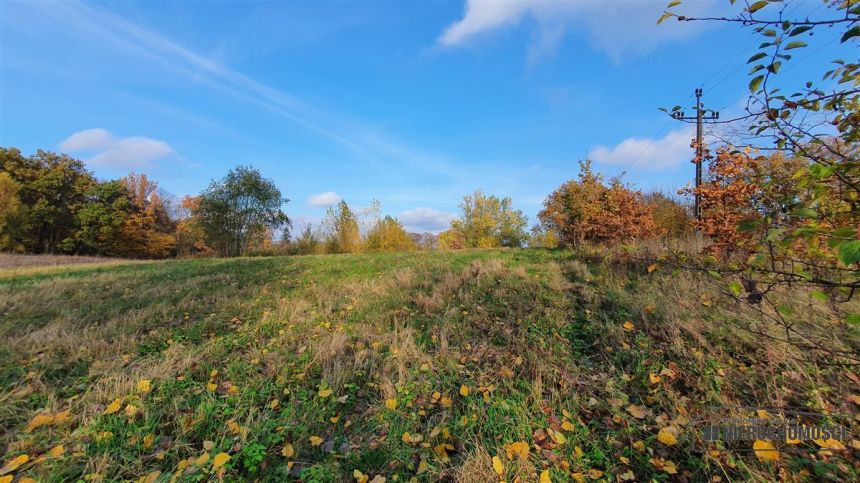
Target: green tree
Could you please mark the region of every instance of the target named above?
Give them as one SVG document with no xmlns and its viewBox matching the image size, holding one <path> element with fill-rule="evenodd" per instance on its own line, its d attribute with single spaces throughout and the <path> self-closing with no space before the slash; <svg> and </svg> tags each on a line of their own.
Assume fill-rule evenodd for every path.
<svg viewBox="0 0 860 483">
<path fill-rule="evenodd" d="M 40 150 L 33 156 L 25 157 L 16 148 L 0 148 L 0 172 L 8 173 L 18 186 L 19 207 L 7 220 L 5 229 L 10 245 L 21 247 L 28 252 L 43 253 L 56 253 L 63 247 L 73 246 L 74 234 L 78 227 L 75 211 L 85 203 L 88 190 L 97 183 L 92 174 L 86 170 L 83 163 L 68 156 Z M 72 242 L 63 244 L 68 239 Z"/>
<path fill-rule="evenodd" d="M 213 247 L 225 256 L 239 256 L 246 250 L 249 241 L 258 237 L 268 229 L 274 229 L 290 224 L 290 220 L 281 208 L 288 200 L 284 198 L 272 180 L 264 179 L 257 169 L 240 166 L 230 171 L 221 181 L 212 181 L 207 189 L 201 193 L 199 203 L 195 211 L 198 222 L 205 235 L 208 245 Z"/>
<path fill-rule="evenodd" d="M 309 222 L 303 230 L 295 242 L 295 252 L 302 255 L 321 253 L 323 248 L 319 235 L 314 230 L 311 224 Z"/>
<path fill-rule="evenodd" d="M 123 241 L 122 230 L 124 223 L 131 213 L 132 204 L 128 191 L 121 181 L 115 180 L 93 185 L 86 194 L 86 201 L 76 212 L 78 227 L 73 236 L 65 240 L 64 247 L 67 251 L 95 253 L 101 255 L 115 255 L 122 251 L 122 245 Z"/>
<path fill-rule="evenodd" d="M 2 233 L 7 220 L 16 212 L 20 205 L 20 200 L 18 196 L 18 186 L 8 172 L 0 172 L 0 233 Z"/>
<path fill-rule="evenodd" d="M 528 238 L 526 231 L 527 219 L 520 210 L 513 210 L 511 199 L 507 197 L 500 199 L 494 195 L 486 196 L 481 190 L 477 190 L 471 195 L 466 195 L 460 205 L 463 215 L 451 222 L 451 229 L 462 234 L 465 241 L 465 246 L 470 248 L 505 247 L 521 247 Z"/>
</svg>

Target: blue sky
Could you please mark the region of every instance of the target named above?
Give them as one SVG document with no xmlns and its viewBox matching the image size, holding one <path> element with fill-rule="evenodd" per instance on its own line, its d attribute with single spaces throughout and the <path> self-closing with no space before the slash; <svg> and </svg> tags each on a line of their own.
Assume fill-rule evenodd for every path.
<svg viewBox="0 0 860 483">
<path fill-rule="evenodd" d="M 591 156 L 597 170 L 612 176 L 625 170 L 628 181 L 643 189 L 676 190 L 691 178 L 690 127 L 669 119 L 657 107 L 692 103 L 692 89 L 704 83 L 706 105 L 728 115 L 740 112 L 748 81 L 745 62 L 759 43 L 749 32 L 734 27 L 674 22 L 655 25 L 665 1 L 573 1 L 563 2 L 406 2 L 400 1 L 240 2 L 0 2 L 0 145 L 19 147 L 26 155 L 40 148 L 66 152 L 84 160 L 100 178 L 119 177 L 132 170 L 147 173 L 174 195 L 195 194 L 238 164 L 251 164 L 273 179 L 290 201 L 285 208 L 298 224 L 322 218 L 326 205 L 342 197 L 357 208 L 379 199 L 384 212 L 399 217 L 410 230 L 443 230 L 463 195 L 475 189 L 511 198 L 533 223 L 545 195 L 577 173 L 579 160 Z M 826 61 L 840 55 L 856 56 L 824 33 L 779 76 L 787 83 L 819 78 Z M 685 1 L 687 13 L 726 13 L 727 0 Z M 787 10 L 820 13 L 820 0 L 794 1 Z"/>
</svg>

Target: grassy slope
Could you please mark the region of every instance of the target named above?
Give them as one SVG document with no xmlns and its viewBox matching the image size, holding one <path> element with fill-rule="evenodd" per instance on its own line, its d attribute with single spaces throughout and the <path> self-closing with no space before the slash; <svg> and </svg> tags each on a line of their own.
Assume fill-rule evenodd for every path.
<svg viewBox="0 0 860 483">
<path fill-rule="evenodd" d="M 789 473 L 851 480 L 859 470 L 850 452 L 784 454 L 778 463 L 762 463 L 750 454 L 724 452 L 707 455 L 692 450 L 689 420 L 707 405 L 786 405 L 822 411 L 852 411 L 848 396 L 857 390 L 843 366 L 817 367 L 798 361 L 789 348 L 768 344 L 733 326 L 733 313 L 709 301 L 713 282 L 690 275 L 578 261 L 571 253 L 530 250 L 489 250 L 440 253 L 172 261 L 127 265 L 88 265 L 59 270 L 32 269 L 0 276 L 0 420 L 5 462 L 25 453 L 31 458 L 14 473 L 48 481 L 82 478 L 131 479 L 160 471 L 162 480 L 245 479 L 339 481 L 353 477 L 354 471 L 396 479 L 487 481 L 495 478 L 491 457 L 500 456 L 506 479 L 532 480 L 545 469 L 559 482 L 571 477 L 656 479 L 773 478 Z M 811 306 L 802 319 L 824 329 L 831 321 L 825 308 Z M 668 446 L 657 441 L 658 431 L 667 426 L 678 430 L 679 443 Z M 527 442 L 528 458 L 507 458 L 506 444 Z M 37 414 L 55 415 L 67 409 L 70 417 L 27 428 Z M 219 452 L 231 455 L 219 469 L 213 463 Z M 122 404 L 115 414 L 104 413 L 117 398 Z M 138 388 L 140 380 L 152 381 L 149 393 Z"/>
</svg>

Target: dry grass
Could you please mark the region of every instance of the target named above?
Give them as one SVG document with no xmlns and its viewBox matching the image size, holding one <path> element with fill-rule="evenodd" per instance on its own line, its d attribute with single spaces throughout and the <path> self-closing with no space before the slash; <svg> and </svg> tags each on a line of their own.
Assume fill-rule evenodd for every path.
<svg viewBox="0 0 860 483">
<path fill-rule="evenodd" d="M 141 260 L 137 260 L 91 256 L 59 255 L 43 255 L 0 253 L 0 270 L 58 266 L 64 266 L 88 264 L 123 264 L 137 262 Z"/>
<path fill-rule="evenodd" d="M 2 378 L 7 381 L 0 402 L 6 460 L 25 452 L 34 458 L 60 442 L 68 447 L 66 459 L 27 467 L 19 474 L 46 481 L 77 480 L 94 471 L 111 480 L 133 480 L 154 470 L 185 479 L 219 479 L 212 466 L 193 463 L 209 448 L 232 456 L 223 476 L 228 481 L 350 480 L 354 469 L 403 481 L 499 481 L 491 457 L 503 460 L 505 481 L 534 481 L 545 468 L 557 482 L 594 470 L 613 480 L 632 470 L 637 480 L 776 479 L 781 467 L 760 462 L 748 452 L 713 458 L 689 450 L 696 429 L 684 426 L 680 443 L 669 448 L 656 441 L 656 431 L 710 405 L 763 405 L 843 412 L 854 388 L 841 367 L 812 364 L 793 348 L 750 335 L 741 325 L 755 314 L 719 302 L 724 283 L 702 274 L 656 270 L 606 259 L 575 258 L 568 252 L 498 250 L 439 253 L 174 262 L 88 271 L 72 266 L 60 275 L 19 275 L 0 285 Z M 829 307 L 797 291 L 778 295 L 799 307 L 793 320 L 817 341 L 838 322 Z M 785 464 L 836 479 L 852 479 L 851 455 L 808 453 L 803 459 L 783 454 Z M 36 413 L 69 409 L 73 416 L 68 424 L 27 433 L 22 430 Z M 116 398 L 141 404 L 143 415 L 103 414 L 105 406 Z M 566 445 L 541 445 L 535 434 L 564 422 Z M 526 442 L 530 450 L 526 460 L 506 457 L 505 443 Z M 675 462 L 680 473 L 673 477 L 653 465 L 657 457 Z M 647 417 L 635 420 L 625 409 L 630 403 L 647 407 Z M 141 395 L 136 385 L 142 378 L 152 380 L 153 392 Z M 285 444 L 292 444 L 297 455 L 287 459 L 281 452 Z M 649 382 L 649 375 L 672 371 L 658 384 Z M 141 448 L 140 440 L 154 434 L 153 448 Z M 836 346 L 851 349 L 853 341 L 841 339 Z M 632 450 L 633 441 L 642 441 L 646 451 Z M 113 441 L 98 440 L 106 432 L 113 433 Z M 444 458 L 437 446 L 450 445 Z M 311 435 L 325 442 L 314 446 Z"/>
</svg>

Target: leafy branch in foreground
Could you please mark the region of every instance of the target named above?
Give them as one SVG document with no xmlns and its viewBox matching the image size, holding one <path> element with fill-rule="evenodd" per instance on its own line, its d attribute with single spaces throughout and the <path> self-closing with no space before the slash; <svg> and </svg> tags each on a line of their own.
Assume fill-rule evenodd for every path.
<svg viewBox="0 0 860 483">
<path fill-rule="evenodd" d="M 740 118 L 755 139 L 764 140 L 764 145 L 740 148 L 726 142 L 704 156 L 709 165 L 708 179 L 698 188 L 683 191 L 701 196 L 705 215 L 696 223 L 700 231 L 712 240 L 707 257 L 694 265 L 730 277 L 731 296 L 739 300 L 742 290 L 747 292 L 746 302 L 760 308 L 760 315 L 783 327 L 787 339 L 803 338 L 797 328 L 786 325 L 779 311 L 789 309 L 768 300 L 773 288 L 783 285 L 809 285 L 814 297 L 825 299 L 838 311 L 837 304 L 849 301 L 860 287 L 860 166 L 857 144 L 860 134 L 860 60 L 833 59 L 818 85 L 810 80 L 798 88 L 788 88 L 779 75 L 801 49 L 809 49 L 814 40 L 820 44 L 803 61 L 836 41 L 855 48 L 860 38 L 860 3 L 856 0 L 824 0 L 824 11 L 814 18 L 792 18 L 784 3 L 761 1 L 746 4 L 735 17 L 688 17 L 675 12 L 682 2 L 672 1 L 658 23 L 674 16 L 679 21 L 723 22 L 738 25 L 763 37 L 757 52 L 746 61 L 751 64 L 747 115 Z M 846 325 L 839 330 L 856 331 L 860 315 L 841 313 Z M 837 37 L 825 42 L 828 35 Z"/>
</svg>

